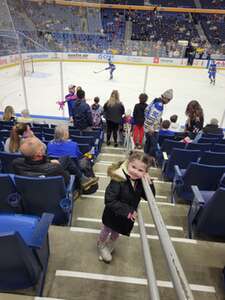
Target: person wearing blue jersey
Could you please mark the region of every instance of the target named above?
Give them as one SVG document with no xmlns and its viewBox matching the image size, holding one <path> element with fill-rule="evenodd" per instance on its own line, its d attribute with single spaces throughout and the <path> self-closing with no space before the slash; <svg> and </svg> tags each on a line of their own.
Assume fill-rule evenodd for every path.
<svg viewBox="0 0 225 300">
<path fill-rule="evenodd" d="M 211 84 L 215 85 L 216 74 L 217 70 L 217 66 L 214 59 L 213 61 L 212 59 L 212 61 L 209 67 L 208 72 L 210 81 L 210 85 Z"/>
<path fill-rule="evenodd" d="M 145 134 L 146 140 L 144 147 L 144 152 L 149 155 L 156 157 L 158 133 L 160 126 L 160 121 L 163 113 L 164 107 L 164 105 L 170 102 L 170 101 L 173 97 L 173 90 L 169 89 L 162 94 L 160 98 L 156 98 L 146 107 L 145 112 L 144 130 Z"/>
<path fill-rule="evenodd" d="M 106 68 L 104 69 L 106 70 L 110 70 L 110 76 L 109 80 L 112 80 L 113 78 L 113 72 L 115 71 L 116 67 L 111 61 L 111 59 L 108 59 L 108 64 L 110 65 Z"/>
</svg>

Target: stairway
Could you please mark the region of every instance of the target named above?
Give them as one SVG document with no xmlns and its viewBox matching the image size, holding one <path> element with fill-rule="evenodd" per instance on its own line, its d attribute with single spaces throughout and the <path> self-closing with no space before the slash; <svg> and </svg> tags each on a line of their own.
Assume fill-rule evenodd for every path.
<svg viewBox="0 0 225 300">
<path fill-rule="evenodd" d="M 124 160 L 125 156 L 124 148 L 103 147 L 95 166 L 96 175 L 100 177 L 99 182 L 99 189 L 94 195 L 82 195 L 75 203 L 72 227 L 51 226 L 50 233 L 50 246 L 51 252 L 44 292 L 45 297 L 70 300 L 122 300 L 126 299 L 133 300 L 144 300 L 149 299 L 145 269 L 138 228 L 136 224 L 130 238 L 121 236 L 117 243 L 112 262 L 107 264 L 98 260 L 96 242 L 101 226 L 101 218 L 104 205 L 104 192 L 109 180 L 106 174 L 108 166 L 113 162 Z M 161 170 L 153 168 L 150 172 L 154 179 L 157 193 L 156 200 L 174 246 L 183 267 L 195 299 L 208 300 L 224 299 L 224 294 L 222 278 L 222 269 L 225 264 L 225 244 L 187 239 L 187 218 L 188 206 L 181 204 L 171 204 L 170 199 L 170 183 L 161 181 Z M 146 227 L 151 252 L 160 294 L 162 300 L 173 300 L 177 299 L 174 291 L 166 262 L 162 252 L 155 227 L 146 201 L 142 200 L 140 205 Z M 19 297 L 6 298 L 0 295 L 0 300 L 23 299 Z M 30 300 L 35 298 L 29 297 L 23 300 Z"/>
</svg>

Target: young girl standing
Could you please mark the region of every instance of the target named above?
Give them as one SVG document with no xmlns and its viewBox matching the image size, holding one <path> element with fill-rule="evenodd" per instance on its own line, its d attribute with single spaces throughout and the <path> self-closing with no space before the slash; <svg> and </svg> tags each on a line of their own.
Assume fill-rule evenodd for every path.
<svg viewBox="0 0 225 300">
<path fill-rule="evenodd" d="M 155 189 L 148 173 L 148 170 L 151 165 L 152 159 L 147 155 L 137 151 L 131 153 L 126 161 L 111 166 L 108 170 L 108 174 L 111 178 L 111 181 L 106 189 L 105 196 L 105 207 L 102 218 L 103 226 L 99 236 L 97 244 L 99 253 L 99 259 L 109 263 L 112 259 L 112 253 L 114 249 L 114 244 L 120 234 L 129 236 L 134 224 L 135 219 L 137 215 L 137 208 L 142 196 L 145 199 L 145 194 L 141 179 L 145 177 L 148 180 L 153 193 L 155 196 Z"/>
</svg>

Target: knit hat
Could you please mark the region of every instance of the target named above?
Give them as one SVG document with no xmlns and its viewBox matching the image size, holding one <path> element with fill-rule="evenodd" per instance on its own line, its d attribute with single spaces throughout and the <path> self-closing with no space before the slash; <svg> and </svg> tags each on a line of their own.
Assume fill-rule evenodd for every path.
<svg viewBox="0 0 225 300">
<path fill-rule="evenodd" d="M 162 94 L 162 97 L 166 98 L 170 100 L 173 98 L 173 90 L 171 89 L 167 90 Z"/>
<path fill-rule="evenodd" d="M 216 118 L 212 118 L 210 122 L 211 125 L 218 125 L 219 122 L 218 121 Z"/>
<path fill-rule="evenodd" d="M 68 89 L 71 89 L 77 87 L 73 84 L 70 84 L 68 87 Z"/>
</svg>

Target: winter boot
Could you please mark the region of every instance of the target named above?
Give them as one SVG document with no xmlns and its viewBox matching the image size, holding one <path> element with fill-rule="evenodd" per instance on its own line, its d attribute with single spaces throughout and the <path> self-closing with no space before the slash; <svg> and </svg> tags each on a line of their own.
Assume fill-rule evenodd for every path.
<svg viewBox="0 0 225 300">
<path fill-rule="evenodd" d="M 111 262 L 112 258 L 111 254 L 107 246 L 106 242 L 103 242 L 99 241 L 98 240 L 97 245 L 99 256 L 99 260 L 103 261 L 107 263 Z"/>
</svg>

